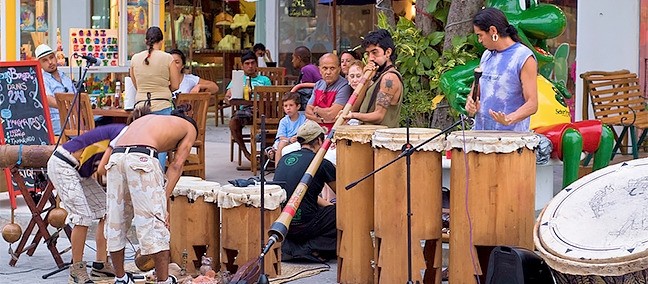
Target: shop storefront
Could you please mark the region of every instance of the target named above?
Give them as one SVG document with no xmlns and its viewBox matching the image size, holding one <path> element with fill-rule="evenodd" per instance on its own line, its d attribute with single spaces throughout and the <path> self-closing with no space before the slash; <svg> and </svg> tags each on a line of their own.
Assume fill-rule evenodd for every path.
<svg viewBox="0 0 648 284">
<path fill-rule="evenodd" d="M 145 49 L 144 39 L 146 30 L 149 26 L 162 24 L 160 14 L 164 12 L 158 1 L 150 0 L 22 0 L 18 1 L 0 0 L 3 19 L 0 36 L 2 41 L 1 60 L 6 61 L 35 59 L 34 54 L 35 48 L 41 44 L 46 44 L 55 49 L 60 61 L 64 71 L 74 79 L 80 77 L 78 66 L 86 66 L 79 56 L 89 54 L 99 59 L 98 65 L 90 67 L 86 80 L 88 91 L 91 92 L 103 85 L 108 85 L 112 91 L 114 81 L 124 76 L 128 71 L 130 57 L 135 53 Z"/>
<path fill-rule="evenodd" d="M 291 65 L 291 57 L 295 48 L 299 46 L 307 46 L 312 52 L 314 61 L 323 54 L 334 50 L 341 51 L 357 48 L 361 43 L 361 37 L 365 35 L 375 27 L 377 20 L 375 5 L 375 1 L 336 1 L 335 6 L 332 0 L 315 0 L 307 1 L 279 0 L 277 15 L 279 24 L 278 43 L 278 65 L 287 68 L 289 74 L 298 75 Z"/>
</svg>

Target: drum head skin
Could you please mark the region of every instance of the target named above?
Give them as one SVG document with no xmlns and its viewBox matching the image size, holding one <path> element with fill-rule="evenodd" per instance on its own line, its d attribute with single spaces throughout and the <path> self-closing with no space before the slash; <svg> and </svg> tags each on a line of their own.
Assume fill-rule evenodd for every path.
<svg viewBox="0 0 648 284">
<path fill-rule="evenodd" d="M 548 205 L 540 216 L 536 225 L 536 245 L 552 268 L 556 265 L 566 272 L 582 275 L 592 274 L 597 275 L 620 275 L 648 268 L 646 259 L 648 246 L 648 158 L 620 163 L 594 172 L 578 180 L 559 193 Z"/>
<path fill-rule="evenodd" d="M 196 200 L 200 197 L 203 197 L 204 202 L 216 203 L 218 194 L 222 186 L 219 183 L 210 181 L 203 180 L 199 178 L 187 176 L 182 176 L 177 183 L 176 186 L 172 192 L 172 197 L 181 196 L 185 196 L 192 202 Z"/>
<path fill-rule="evenodd" d="M 372 137 L 375 131 L 379 129 L 386 129 L 388 126 L 378 125 L 341 125 L 336 128 L 334 138 L 335 141 L 342 140 L 349 140 L 354 142 L 358 142 L 364 144 L 371 142 Z"/>
<path fill-rule="evenodd" d="M 373 148 L 385 148 L 394 151 L 401 151 L 403 146 L 407 141 L 407 128 L 388 128 L 386 129 L 379 129 L 375 131 L 372 142 Z M 423 128 L 409 128 L 409 141 L 411 145 L 415 147 L 420 144 L 440 133 L 441 131 L 437 129 Z M 440 152 L 444 150 L 445 146 L 443 135 L 440 135 L 428 143 L 417 149 L 419 150 Z"/>
<path fill-rule="evenodd" d="M 539 138 L 535 133 L 529 132 L 497 131 L 455 131 L 447 136 L 446 150 L 451 150 L 454 148 L 463 149 L 467 152 L 473 151 L 486 154 L 493 153 L 510 153 L 522 148 L 527 148 L 532 150 L 539 144 Z"/>
</svg>

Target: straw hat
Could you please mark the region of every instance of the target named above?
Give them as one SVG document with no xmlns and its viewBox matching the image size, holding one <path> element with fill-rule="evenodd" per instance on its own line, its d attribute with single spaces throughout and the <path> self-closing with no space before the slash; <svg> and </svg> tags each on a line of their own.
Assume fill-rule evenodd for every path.
<svg viewBox="0 0 648 284">
<path fill-rule="evenodd" d="M 42 44 L 38 46 L 35 51 L 36 58 L 39 59 L 43 57 L 53 53 L 53 51 L 51 47 L 45 44 Z"/>
</svg>

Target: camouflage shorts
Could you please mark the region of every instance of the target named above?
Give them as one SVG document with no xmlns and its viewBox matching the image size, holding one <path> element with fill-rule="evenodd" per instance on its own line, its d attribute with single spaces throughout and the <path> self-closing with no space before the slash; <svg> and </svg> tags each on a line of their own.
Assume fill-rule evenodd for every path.
<svg viewBox="0 0 648 284">
<path fill-rule="evenodd" d="M 165 179 L 158 160 L 145 154 L 137 153 L 112 153 L 107 166 L 107 202 L 108 208 L 105 231 L 109 251 L 114 252 L 123 249 L 127 243 L 127 233 L 133 221 L 136 228 L 136 232 L 142 254 L 145 255 L 152 254 L 169 249 L 170 235 L 164 221 L 167 216 L 167 198 L 164 187 Z"/>
<path fill-rule="evenodd" d="M 65 161 L 53 155 L 48 162 L 48 176 L 60 197 L 62 206 L 68 213 L 68 218 L 69 222 L 75 225 L 86 226 L 92 225 L 93 220 L 103 218 L 106 212 L 106 194 L 104 190 L 93 177 L 85 178 L 80 176 L 77 170 Z M 77 164 L 77 160 L 67 151 L 60 146 L 56 151 Z"/>
</svg>

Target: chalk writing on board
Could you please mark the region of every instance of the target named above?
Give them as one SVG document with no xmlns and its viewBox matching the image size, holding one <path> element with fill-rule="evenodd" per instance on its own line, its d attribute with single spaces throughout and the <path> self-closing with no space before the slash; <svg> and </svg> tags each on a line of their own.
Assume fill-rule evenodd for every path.
<svg viewBox="0 0 648 284">
<path fill-rule="evenodd" d="M 45 145 L 53 142 L 53 134 L 51 128 L 51 122 L 47 98 L 44 92 L 41 65 L 36 61 L 17 61 L 15 62 L 0 62 L 0 143 L 15 145 Z M 26 186 L 30 188 L 34 186 L 33 169 L 20 169 L 20 173 L 24 178 Z M 5 170 L 5 177 L 10 178 L 9 171 Z M 16 189 L 17 184 L 13 181 L 10 186 Z M 12 198 L 12 207 L 14 203 Z"/>
</svg>

